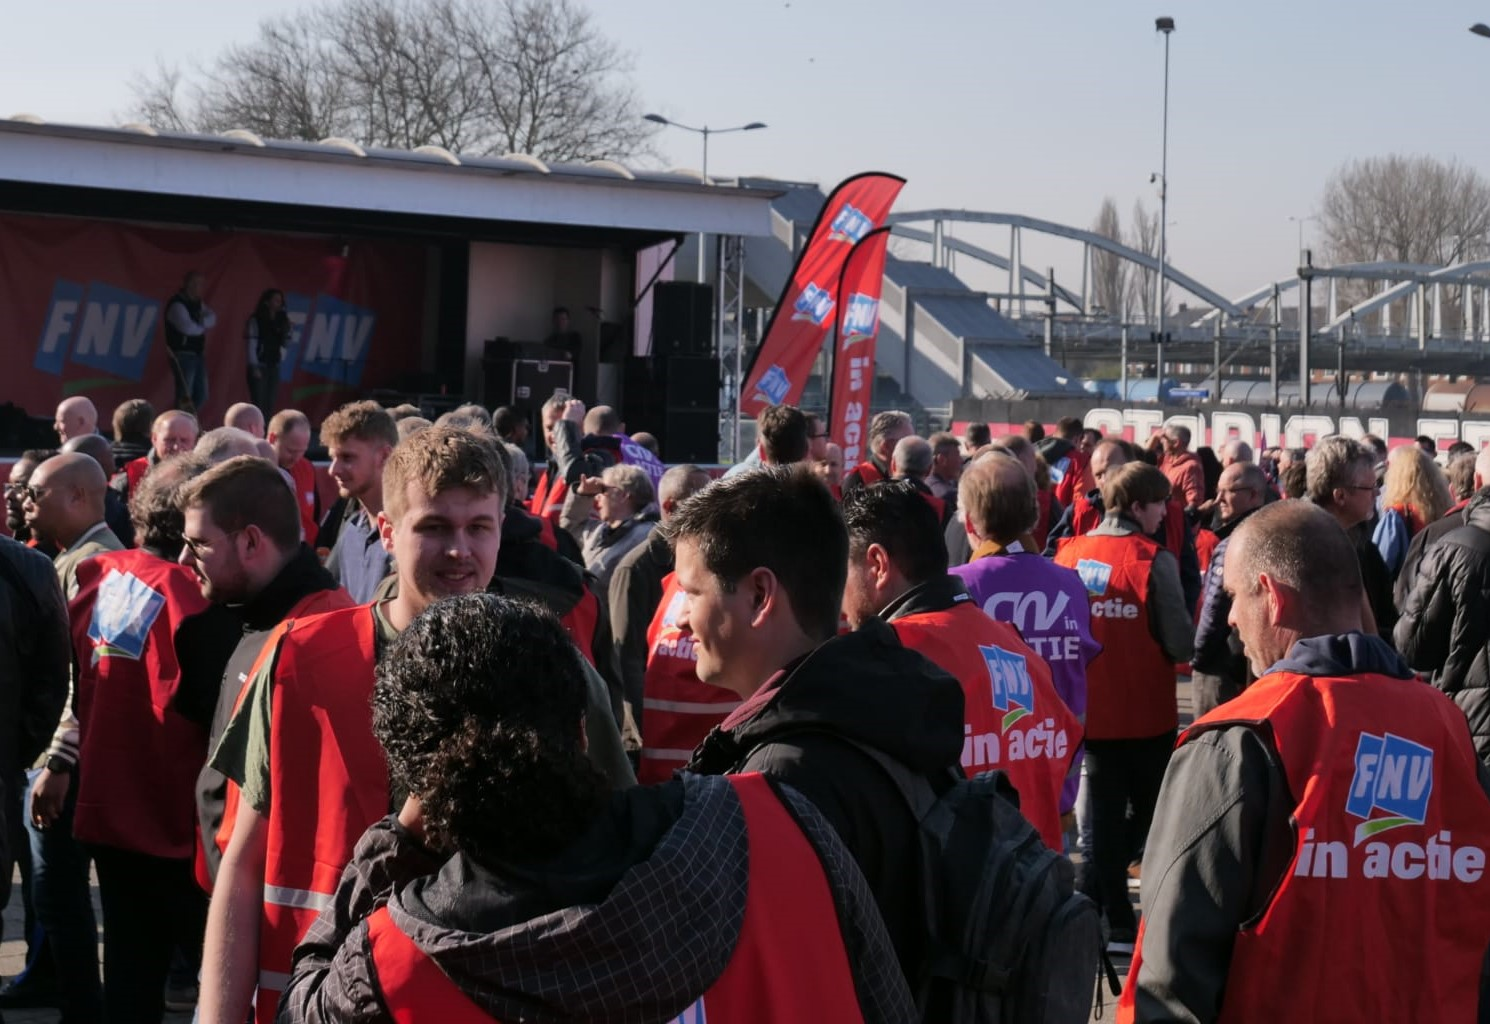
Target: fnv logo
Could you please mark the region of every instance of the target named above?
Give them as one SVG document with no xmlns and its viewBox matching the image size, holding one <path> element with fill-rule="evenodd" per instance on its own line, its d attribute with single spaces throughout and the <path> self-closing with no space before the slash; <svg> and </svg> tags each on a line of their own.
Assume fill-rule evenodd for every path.
<svg viewBox="0 0 1490 1024">
<path fill-rule="evenodd" d="M 1034 713 L 1033 685 L 1028 670 L 1027 659 L 1023 656 L 1005 650 L 997 646 L 980 646 L 979 650 L 983 657 L 991 684 L 992 702 L 995 709 L 1005 713 L 1001 727 L 1004 731 L 1024 717 Z"/>
<path fill-rule="evenodd" d="M 793 320 L 808 320 L 818 327 L 824 324 L 836 305 L 830 293 L 810 281 L 794 304 Z"/>
<path fill-rule="evenodd" d="M 769 404 L 776 405 L 782 404 L 790 390 L 791 383 L 786 373 L 779 365 L 773 364 L 766 371 L 756 385 L 756 392 L 753 398 L 766 400 Z"/>
<path fill-rule="evenodd" d="M 842 330 L 845 347 L 874 337 L 877 332 L 878 321 L 879 301 L 870 296 L 854 292 L 845 311 Z"/>
<path fill-rule="evenodd" d="M 674 627 L 681 613 L 687 595 L 680 591 L 673 595 L 663 615 L 662 627 Z"/>
<path fill-rule="evenodd" d="M 1408 825 L 1423 825 L 1433 784 L 1433 749 L 1389 733 L 1378 736 L 1363 732 L 1359 737 L 1346 812 L 1364 821 L 1355 830 L 1355 845 L 1374 835 Z"/>
<path fill-rule="evenodd" d="M 85 285 L 58 278 L 55 284 L 34 359 L 34 368 L 60 377 L 68 361 L 126 379 L 140 381 L 149 355 L 162 305 L 156 300 L 96 281 Z"/>
<path fill-rule="evenodd" d="M 845 203 L 840 209 L 830 224 L 829 239 L 854 244 L 860 241 L 872 228 L 872 221 L 863 212 L 849 204 Z"/>
<path fill-rule="evenodd" d="M 1077 561 L 1076 570 L 1088 592 L 1093 596 L 1101 596 L 1105 594 L 1109 585 L 1112 572 L 1112 565 L 1093 559 L 1081 559 Z"/>
<path fill-rule="evenodd" d="M 93 645 L 93 664 L 108 656 L 139 660 L 153 624 L 165 605 L 164 596 L 131 574 L 112 569 L 99 584 L 88 632 Z"/>
</svg>

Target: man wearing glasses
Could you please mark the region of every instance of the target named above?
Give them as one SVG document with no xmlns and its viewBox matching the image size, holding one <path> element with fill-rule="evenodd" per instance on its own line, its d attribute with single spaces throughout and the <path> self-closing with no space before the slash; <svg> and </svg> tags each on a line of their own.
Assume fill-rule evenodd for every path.
<svg viewBox="0 0 1490 1024">
<path fill-rule="evenodd" d="M 1380 488 L 1372 452 L 1357 441 L 1339 435 L 1320 440 L 1306 456 L 1306 498 L 1331 514 L 1350 536 L 1358 557 L 1369 613 L 1365 623 L 1366 631 L 1377 633 L 1390 644 L 1398 615 L 1393 596 L 1393 579 L 1364 526 L 1375 516 L 1377 495 Z"/>
<path fill-rule="evenodd" d="M 1204 594 L 1196 631 L 1195 653 L 1192 659 L 1192 706 L 1196 718 L 1241 693 L 1250 680 L 1239 639 L 1233 642 L 1234 631 L 1228 622 L 1232 602 L 1222 586 L 1225 555 L 1232 533 L 1254 512 L 1264 504 L 1267 482 L 1262 470 L 1251 463 L 1233 463 L 1224 470 L 1218 482 L 1217 501 L 1219 520 L 1214 532 L 1216 540 L 1205 577 Z"/>
</svg>

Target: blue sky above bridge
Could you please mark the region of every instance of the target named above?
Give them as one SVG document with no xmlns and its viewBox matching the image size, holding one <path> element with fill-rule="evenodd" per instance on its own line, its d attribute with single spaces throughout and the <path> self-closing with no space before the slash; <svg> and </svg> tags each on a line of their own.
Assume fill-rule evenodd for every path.
<svg viewBox="0 0 1490 1024">
<path fill-rule="evenodd" d="M 586 0 L 604 31 L 633 54 L 642 107 L 684 122 L 722 127 L 760 119 L 770 129 L 712 139 L 709 166 L 716 175 L 763 174 L 829 183 L 863 168 L 895 171 L 910 179 L 897 209 L 952 207 L 1022 213 L 1080 226 L 1090 225 L 1104 196 L 1114 197 L 1126 223 L 1135 198 L 1157 203 L 1148 175 L 1159 168 L 1163 48 L 1153 17 L 1171 15 L 1170 262 L 1230 296 L 1284 275 L 1295 263 L 1298 227 L 1287 218 L 1313 214 L 1328 175 L 1344 159 L 1398 152 L 1453 157 L 1490 174 L 1490 145 L 1473 103 L 1490 88 L 1490 42 L 1465 31 L 1474 21 L 1490 21 L 1490 1 L 1406 5 L 1385 0 L 1136 4 L 1126 0 L 1009 3 L 1004 0 L 735 0 Z M 258 19 L 296 7 L 292 3 L 243 0 L 227 4 L 163 0 L 132 6 L 110 0 L 11 6 L 0 41 L 0 116 L 26 111 L 53 121 L 113 124 L 127 107 L 130 74 L 166 60 L 209 59 L 226 43 L 251 36 Z M 1026 237 L 1025 262 L 1041 270 L 1054 264 L 1061 284 L 1079 285 L 1079 247 Z M 666 166 L 698 167 L 699 138 L 668 128 L 654 140 Z M 967 229 L 964 236 L 1005 251 L 1007 231 Z"/>
</svg>

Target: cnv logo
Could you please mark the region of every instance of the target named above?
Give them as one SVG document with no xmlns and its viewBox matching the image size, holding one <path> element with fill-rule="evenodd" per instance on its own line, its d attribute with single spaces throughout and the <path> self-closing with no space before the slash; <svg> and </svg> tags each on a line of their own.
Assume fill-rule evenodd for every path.
<svg viewBox="0 0 1490 1024">
<path fill-rule="evenodd" d="M 822 326 L 832 312 L 836 304 L 830 293 L 813 282 L 809 282 L 794 304 L 793 320 L 807 320 L 817 326 Z"/>
<path fill-rule="evenodd" d="M 88 632 L 93 645 L 93 663 L 110 656 L 139 660 L 153 624 L 165 605 L 164 596 L 131 574 L 112 569 L 100 582 Z"/>
<path fill-rule="evenodd" d="M 1355 831 L 1355 843 L 1387 831 L 1407 825 L 1420 825 L 1424 823 L 1433 783 L 1433 749 L 1389 733 L 1379 736 L 1363 733 L 1359 737 L 1346 813 L 1364 820 Z"/>
<path fill-rule="evenodd" d="M 772 364 L 757 383 L 754 398 L 763 399 L 773 405 L 779 405 L 784 401 L 790 390 L 791 383 L 786 373 L 779 365 Z"/>
<path fill-rule="evenodd" d="M 1087 590 L 1092 596 L 1101 596 L 1105 594 L 1109 585 L 1112 571 L 1111 565 L 1094 559 L 1080 559 L 1076 566 L 1076 570 Z"/>
<path fill-rule="evenodd" d="M 879 301 L 870 296 L 854 292 L 844 313 L 843 324 L 843 343 L 845 347 L 864 340 L 872 339 L 877 334 Z"/>
<path fill-rule="evenodd" d="M 845 202 L 830 224 L 829 240 L 847 242 L 853 245 L 863 239 L 873 227 L 871 219 L 858 209 Z"/>
<path fill-rule="evenodd" d="M 1024 717 L 1034 713 L 1034 694 L 1026 658 L 995 646 L 980 646 L 979 650 L 982 655 L 990 678 L 993 705 L 995 709 L 1004 713 L 1001 729 L 1005 731 L 1012 725 Z"/>
<path fill-rule="evenodd" d="M 34 368 L 60 377 L 67 361 L 128 380 L 139 381 L 143 374 L 161 313 L 161 302 L 106 284 L 92 281 L 88 285 L 57 279 L 34 359 Z"/>
</svg>

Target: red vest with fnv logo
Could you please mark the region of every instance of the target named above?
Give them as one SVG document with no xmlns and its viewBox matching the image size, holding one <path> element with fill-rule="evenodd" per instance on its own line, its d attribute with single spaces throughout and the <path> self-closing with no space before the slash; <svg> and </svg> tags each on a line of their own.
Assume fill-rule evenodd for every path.
<svg viewBox="0 0 1490 1024">
<path fill-rule="evenodd" d="M 1150 572 L 1160 546 L 1147 538 L 1134 534 L 1122 537 L 1088 535 L 1074 538 L 1061 546 L 1055 562 L 1077 571 L 1089 593 L 1092 635 L 1102 646 L 1102 653 L 1087 667 L 1088 699 L 1086 718 L 1087 740 L 1152 738 L 1178 727 L 1174 664 L 1151 633 L 1147 597 Z"/>
<path fill-rule="evenodd" d="M 1020 810 L 1052 849 L 1063 850 L 1059 805 L 1062 786 L 1082 735 L 1080 723 L 1055 692 L 1049 665 L 1025 643 L 1011 625 L 994 621 L 967 599 L 946 610 L 908 615 L 891 622 L 905 647 L 918 651 L 958 680 L 965 695 L 965 736 L 961 762 L 968 776 L 994 769 L 1005 771 L 1020 795 Z"/>
<path fill-rule="evenodd" d="M 830 1021 L 852 1024 L 863 1020 L 830 886 L 816 851 L 763 777 L 755 773 L 729 777 L 743 808 L 749 845 L 749 866 L 744 919 L 731 958 L 719 978 L 675 1019 L 675 1024 L 817 1024 Z M 369 942 L 383 1003 L 396 1024 L 490 1024 L 494 1019 L 476 1006 L 402 930 L 386 905 L 369 917 Z"/>
<path fill-rule="evenodd" d="M 1224 1022 L 1299 1021 L 1324 1024 L 1366 1021 L 1428 1021 L 1463 1024 L 1476 1020 L 1481 964 L 1490 941 L 1490 877 L 1486 873 L 1490 834 L 1490 803 L 1478 781 L 1478 761 L 1461 711 L 1441 694 L 1419 682 L 1374 675 L 1334 678 L 1272 673 L 1185 731 L 1181 743 L 1209 729 L 1240 723 L 1255 726 L 1276 751 L 1289 784 L 1297 842 L 1294 858 L 1261 918 L 1241 928 L 1236 937 L 1219 1020 Z M 1142 979 L 1142 929 L 1117 1019 L 1134 1020 L 1135 983 Z"/>
<path fill-rule="evenodd" d="M 275 658 L 270 745 L 271 804 L 267 816 L 268 835 L 260 941 L 260 972 L 256 1019 L 272 1022 L 280 993 L 288 981 L 292 952 L 322 908 L 328 904 L 362 832 L 389 812 L 389 779 L 384 755 L 372 732 L 371 696 L 374 680 L 376 627 L 371 606 L 362 605 L 280 625 L 266 642 L 263 656 Z"/>
<path fill-rule="evenodd" d="M 195 778 L 207 756 L 207 730 L 177 713 L 173 706 L 182 677 L 174 646 L 176 630 L 187 617 L 206 611 L 208 604 L 192 571 L 139 549 L 97 554 L 77 565 L 78 593 L 69 606 L 77 671 L 74 701 L 80 740 L 78 795 L 73 830 L 75 838 L 161 858 L 187 859 L 195 852 Z"/>
<path fill-rule="evenodd" d="M 737 693 L 699 681 L 696 674 L 697 656 L 692 633 L 681 629 L 675 624 L 685 597 L 673 574 L 664 577 L 662 599 L 648 629 L 648 656 L 645 674 L 641 729 L 643 744 L 637 780 L 644 785 L 668 780 L 675 769 L 683 767 L 705 735 L 741 703 Z"/>
</svg>

